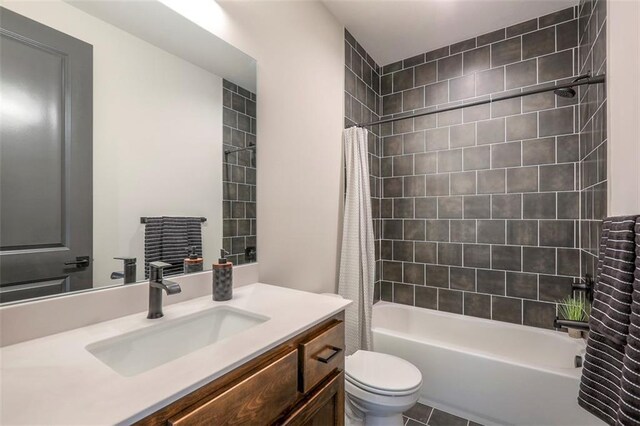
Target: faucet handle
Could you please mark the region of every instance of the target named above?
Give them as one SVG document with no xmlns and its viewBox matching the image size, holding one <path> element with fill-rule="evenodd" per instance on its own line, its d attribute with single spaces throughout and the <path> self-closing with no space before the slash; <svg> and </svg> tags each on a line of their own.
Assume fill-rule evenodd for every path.
<svg viewBox="0 0 640 426">
<path fill-rule="evenodd" d="M 165 262 L 158 261 L 154 262 L 150 262 L 148 267 L 161 270 L 164 268 L 172 266 L 171 264 Z"/>
<path fill-rule="evenodd" d="M 119 260 L 123 260 L 125 265 L 131 264 L 135 264 L 137 260 L 137 258 L 135 257 L 114 257 L 114 259 Z"/>
</svg>

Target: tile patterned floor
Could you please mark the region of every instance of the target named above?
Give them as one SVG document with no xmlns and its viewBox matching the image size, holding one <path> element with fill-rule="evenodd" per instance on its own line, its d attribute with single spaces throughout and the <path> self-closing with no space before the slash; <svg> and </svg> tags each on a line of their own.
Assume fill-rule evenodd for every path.
<svg viewBox="0 0 640 426">
<path fill-rule="evenodd" d="M 405 419 L 405 426 L 423 426 L 427 425 L 432 426 L 483 426 L 476 423 L 465 419 L 428 406 L 417 402 L 415 406 L 403 414 L 403 418 Z"/>
</svg>

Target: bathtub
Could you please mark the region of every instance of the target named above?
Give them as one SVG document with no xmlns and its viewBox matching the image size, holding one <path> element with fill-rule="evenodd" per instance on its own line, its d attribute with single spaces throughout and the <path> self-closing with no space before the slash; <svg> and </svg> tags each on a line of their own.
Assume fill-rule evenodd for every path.
<svg viewBox="0 0 640 426">
<path fill-rule="evenodd" d="M 372 325 L 374 350 L 398 356 L 411 362 L 422 371 L 423 385 L 420 395 L 420 402 L 484 424 L 543 425 L 604 425 L 599 420 L 579 407 L 576 400 L 582 368 L 573 367 L 575 356 L 584 354 L 585 345 L 582 339 L 574 339 L 558 332 L 384 302 L 374 304 Z"/>
</svg>

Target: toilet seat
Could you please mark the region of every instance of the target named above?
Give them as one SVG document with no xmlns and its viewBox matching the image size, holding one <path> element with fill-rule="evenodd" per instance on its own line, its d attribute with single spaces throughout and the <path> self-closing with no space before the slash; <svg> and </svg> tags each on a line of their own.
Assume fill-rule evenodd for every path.
<svg viewBox="0 0 640 426">
<path fill-rule="evenodd" d="M 422 384 L 422 376 L 420 371 L 412 364 L 400 358 L 386 354 L 360 350 L 345 359 L 345 377 L 348 382 L 361 389 L 377 395 L 398 397 L 410 395 L 418 391 Z"/>
</svg>

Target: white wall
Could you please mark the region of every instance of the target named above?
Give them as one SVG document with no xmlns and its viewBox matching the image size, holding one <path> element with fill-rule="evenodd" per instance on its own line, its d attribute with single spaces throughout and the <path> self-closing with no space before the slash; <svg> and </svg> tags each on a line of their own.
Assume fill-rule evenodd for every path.
<svg viewBox="0 0 640 426">
<path fill-rule="evenodd" d="M 203 242 L 206 266 L 212 263 L 222 243 L 222 86 L 220 78 L 58 0 L 43 2 L 3 1 L 2 5 L 30 18 L 92 44 L 94 48 L 94 138 L 94 281 L 97 286 L 115 284 L 108 278 L 112 271 L 122 270 L 122 262 L 111 259 L 116 256 L 134 256 L 138 258 L 138 278 L 142 280 L 144 259 L 143 244 L 144 226 L 139 223 L 140 216 L 174 215 L 206 216 L 209 220 L 203 227 Z"/>
<path fill-rule="evenodd" d="M 607 35 L 607 96 L 608 118 L 608 179 L 609 215 L 640 214 L 640 2 L 636 0 L 607 0 Z"/>
<path fill-rule="evenodd" d="M 259 277 L 262 282 L 316 292 L 336 290 L 342 199 L 342 148 L 344 59 L 343 28 L 319 2 L 296 2 L 292 1 L 264 2 L 256 1 L 220 2 L 221 9 L 208 0 L 194 1 L 164 1 L 172 7 L 256 59 L 258 64 L 257 85 L 258 148 L 257 152 L 258 242 Z M 210 13 L 197 13 L 196 3 L 206 3 Z"/>
</svg>

